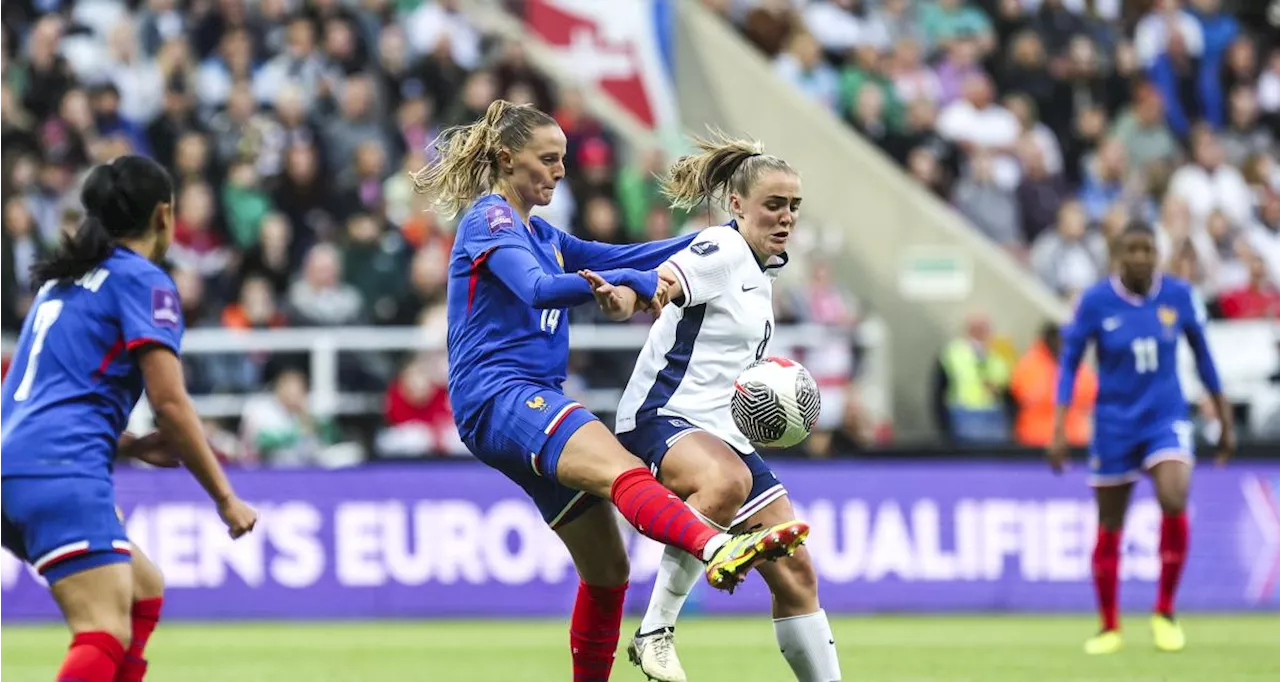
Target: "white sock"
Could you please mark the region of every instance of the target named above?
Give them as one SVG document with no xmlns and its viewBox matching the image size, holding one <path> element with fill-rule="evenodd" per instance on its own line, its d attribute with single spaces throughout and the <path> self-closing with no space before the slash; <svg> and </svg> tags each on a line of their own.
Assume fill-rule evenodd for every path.
<svg viewBox="0 0 1280 682">
<path fill-rule="evenodd" d="M 667 546 L 662 557 L 648 607 L 640 626 L 640 633 L 645 634 L 667 627 L 673 627 L 688 596 L 703 573 L 704 565 L 702 561 L 687 552 L 672 546 Z"/>
<path fill-rule="evenodd" d="M 646 634 L 667 627 L 673 627 L 688 596 L 704 572 L 704 564 L 702 560 L 674 546 L 667 546 L 662 557 L 649 604 L 640 627 L 640 632 Z M 722 533 L 708 542 L 703 551 L 704 556 L 710 556 L 730 538 L 727 534 Z M 689 507 L 693 512 L 707 524 L 723 531 L 728 530 Z"/>
<path fill-rule="evenodd" d="M 820 609 L 814 613 L 773 620 L 775 633 L 781 652 L 796 676 L 798 682 L 839 682 L 841 678 L 840 666 L 834 640 L 828 619 L 824 611 Z"/>
<path fill-rule="evenodd" d="M 722 532 L 708 541 L 702 551 L 702 555 L 699 561 L 704 562 L 708 562 L 718 549 L 719 549 L 732 537 L 726 533 Z M 687 555 L 688 553 L 678 549 L 668 546 L 668 549 L 672 549 L 677 552 L 682 553 Z M 708 522 L 711 526 L 719 528 L 715 523 Z"/>
</svg>

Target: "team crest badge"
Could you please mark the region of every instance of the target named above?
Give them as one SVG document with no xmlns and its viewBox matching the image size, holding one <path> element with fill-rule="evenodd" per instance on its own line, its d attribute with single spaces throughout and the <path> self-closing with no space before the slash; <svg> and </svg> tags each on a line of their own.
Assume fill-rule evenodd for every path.
<svg viewBox="0 0 1280 682">
<path fill-rule="evenodd" d="M 533 398 L 526 401 L 526 406 L 534 410 L 541 411 L 545 411 L 547 406 L 545 399 L 541 396 L 536 396 Z"/>
<path fill-rule="evenodd" d="M 564 269 L 564 261 L 563 256 L 561 252 L 558 248 L 553 247 L 554 252 L 557 262 L 561 269 Z"/>
<path fill-rule="evenodd" d="M 705 241 L 691 245 L 690 250 L 694 253 L 700 256 L 708 256 L 718 251 L 719 249 L 718 244 L 713 241 Z"/>
<path fill-rule="evenodd" d="M 1166 336 L 1171 337 L 1176 335 L 1176 327 L 1178 320 L 1178 313 L 1176 309 L 1169 306 L 1160 306 L 1157 311 L 1158 318 L 1162 325 Z"/>
</svg>

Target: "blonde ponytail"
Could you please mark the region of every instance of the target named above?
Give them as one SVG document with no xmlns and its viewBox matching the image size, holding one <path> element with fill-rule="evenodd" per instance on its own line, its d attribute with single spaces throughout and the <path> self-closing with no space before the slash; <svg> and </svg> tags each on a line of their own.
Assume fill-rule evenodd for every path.
<svg viewBox="0 0 1280 682">
<path fill-rule="evenodd" d="M 687 210 L 693 209 L 705 202 L 723 202 L 729 193 L 747 194 L 763 171 L 772 170 L 794 171 L 786 162 L 775 156 L 764 154 L 762 144 L 756 141 L 731 138 L 721 132 L 713 130 L 708 138 L 694 137 L 693 142 L 699 152 L 680 158 L 674 163 L 661 183 L 662 192 L 672 207 Z"/>
<path fill-rule="evenodd" d="M 545 125 L 557 125 L 551 116 L 529 105 L 517 105 L 505 100 L 495 100 L 487 108 L 483 117 L 473 123 L 451 127 L 440 134 L 433 144 L 438 154 L 437 161 L 411 174 L 415 192 L 427 196 L 438 213 L 446 219 L 452 219 L 478 197 L 492 189 L 499 150 L 505 147 L 514 153 L 523 148 L 535 128 Z"/>
</svg>

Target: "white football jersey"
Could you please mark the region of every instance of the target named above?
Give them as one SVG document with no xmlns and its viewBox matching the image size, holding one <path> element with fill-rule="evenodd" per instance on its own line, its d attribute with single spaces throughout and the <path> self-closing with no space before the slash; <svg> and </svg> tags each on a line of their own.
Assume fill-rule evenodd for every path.
<svg viewBox="0 0 1280 682">
<path fill-rule="evenodd" d="M 678 277 L 685 296 L 680 305 L 670 302 L 652 327 L 621 400 L 616 417 L 616 433 L 625 433 L 635 428 L 638 416 L 650 412 L 682 419 L 718 437 L 745 455 L 754 449 L 736 426 L 729 410 L 735 380 L 750 364 L 766 356 L 774 325 L 772 283 L 786 258 L 772 258 L 768 267 L 762 269 L 744 238 L 732 224 L 705 228 L 692 243 L 667 261 Z"/>
</svg>

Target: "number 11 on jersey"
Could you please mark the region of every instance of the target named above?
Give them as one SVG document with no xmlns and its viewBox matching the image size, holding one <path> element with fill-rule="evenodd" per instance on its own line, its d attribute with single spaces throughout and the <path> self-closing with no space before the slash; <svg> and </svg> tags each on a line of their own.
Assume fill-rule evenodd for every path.
<svg viewBox="0 0 1280 682">
<path fill-rule="evenodd" d="M 1153 337 L 1143 337 L 1134 340 L 1131 345 L 1134 356 L 1136 373 L 1142 374 L 1154 372 L 1158 369 L 1159 363 L 1158 351 L 1159 351 L 1157 339 Z"/>
</svg>

